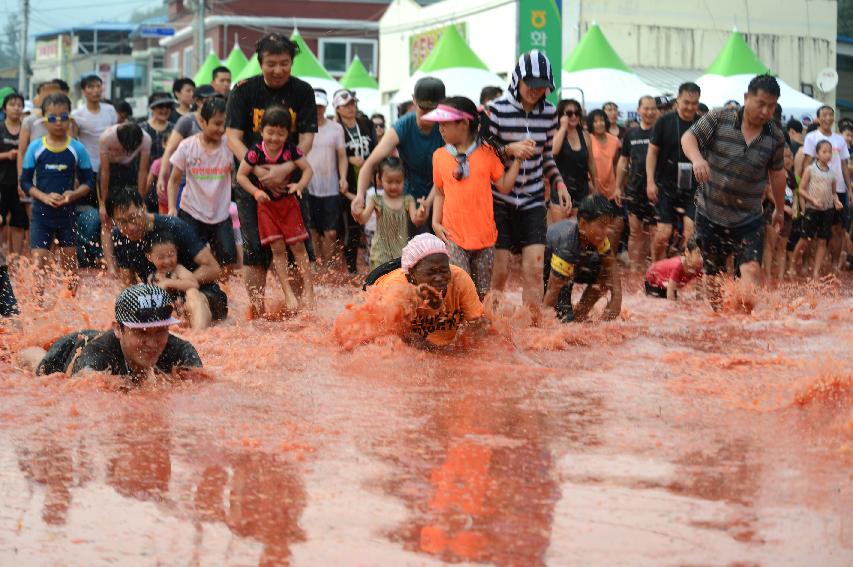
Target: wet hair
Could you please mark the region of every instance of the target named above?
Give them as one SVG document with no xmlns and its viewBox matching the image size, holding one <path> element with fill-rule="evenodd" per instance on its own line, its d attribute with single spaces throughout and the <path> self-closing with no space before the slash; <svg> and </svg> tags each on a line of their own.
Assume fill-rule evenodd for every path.
<svg viewBox="0 0 853 567">
<path fill-rule="evenodd" d="M 652 104 L 656 106 L 656 103 L 654 97 L 650 95 L 642 95 L 638 100 L 638 108 L 641 107 L 643 102 L 647 100 L 651 102 Z"/>
<path fill-rule="evenodd" d="M 709 107 L 705 104 L 700 102 L 698 106 L 698 111 L 703 114 L 705 114 L 709 112 Z"/>
<path fill-rule="evenodd" d="M 187 85 L 191 85 L 194 89 L 196 86 L 195 82 L 191 79 L 186 77 L 182 77 L 174 80 L 172 87 L 172 94 L 176 95 Z"/>
<path fill-rule="evenodd" d="M 267 126 L 280 127 L 289 131 L 292 123 L 292 118 L 290 112 L 287 108 L 276 105 L 266 107 L 260 125 L 261 129 Z"/>
<path fill-rule="evenodd" d="M 486 86 L 481 89 L 479 104 L 483 105 L 492 100 L 499 97 L 503 94 L 503 88 L 496 86 Z"/>
<path fill-rule="evenodd" d="M 380 178 L 387 171 L 397 171 L 404 172 L 404 168 L 402 160 L 398 157 L 394 156 L 389 156 L 380 161 L 378 165 L 378 174 Z"/>
<path fill-rule="evenodd" d="M 849 131 L 853 132 L 853 122 L 843 122 L 839 127 L 839 132 L 842 133 Z"/>
<path fill-rule="evenodd" d="M 124 150 L 129 154 L 135 152 L 143 142 L 144 136 L 142 129 L 136 122 L 125 122 L 117 127 L 116 133 L 118 141 Z"/>
<path fill-rule="evenodd" d="M 584 198 L 579 205 L 578 214 L 579 219 L 587 221 L 593 221 L 603 217 L 614 217 L 614 210 L 612 205 L 608 199 L 599 194 L 592 194 Z"/>
<path fill-rule="evenodd" d="M 219 66 L 214 69 L 211 76 L 212 80 L 215 80 L 217 75 L 221 73 L 227 73 L 231 76 L 231 71 L 225 66 Z"/>
<path fill-rule="evenodd" d="M 797 134 L 801 134 L 803 131 L 803 124 L 798 120 L 794 118 L 790 118 L 784 127 L 786 131 L 790 130 L 794 130 Z"/>
<path fill-rule="evenodd" d="M 16 99 L 21 101 L 21 104 L 24 105 L 25 101 L 24 97 L 20 94 L 16 92 L 12 92 L 5 96 L 2 103 L 2 109 L 4 112 L 9 102 Z"/>
<path fill-rule="evenodd" d="M 762 74 L 754 77 L 749 83 L 747 91 L 750 95 L 756 95 L 760 89 L 770 95 L 778 98 L 781 94 L 780 87 L 775 77 L 769 74 Z"/>
<path fill-rule="evenodd" d="M 80 89 L 84 90 L 90 86 L 97 84 L 103 84 L 103 80 L 99 76 L 94 74 L 89 75 L 85 76 L 80 80 Z"/>
<path fill-rule="evenodd" d="M 226 103 L 223 98 L 214 96 L 206 99 L 201 107 L 200 114 L 202 119 L 207 122 L 213 118 L 216 114 L 225 114 L 226 110 Z"/>
<path fill-rule="evenodd" d="M 685 82 L 680 85 L 678 89 L 678 96 L 684 93 L 694 94 L 701 95 L 701 89 L 699 85 L 694 82 Z"/>
<path fill-rule="evenodd" d="M 64 80 L 60 78 L 56 78 L 51 81 L 55 85 L 64 93 L 70 93 L 70 85 Z"/>
<path fill-rule="evenodd" d="M 828 146 L 832 151 L 832 145 L 830 141 L 823 139 L 825 140 L 821 140 L 816 144 L 815 149 L 815 155 L 818 155 L 817 154 L 823 146 Z"/>
<path fill-rule="evenodd" d="M 693 252 L 698 249 L 698 244 L 695 238 L 696 237 L 692 237 L 687 241 L 686 246 L 686 252 Z"/>
<path fill-rule="evenodd" d="M 441 103 L 447 106 L 468 114 L 474 118 L 469 121 L 468 130 L 474 141 L 480 145 L 486 146 L 490 149 L 499 157 L 502 162 L 506 160 L 506 156 L 505 145 L 498 140 L 491 132 L 488 126 L 489 121 L 482 119 L 475 104 L 470 99 L 460 96 L 445 98 Z"/>
<path fill-rule="evenodd" d="M 293 60 L 299 53 L 300 49 L 298 45 L 285 36 L 277 33 L 271 33 L 261 37 L 256 44 L 256 52 L 259 63 L 262 63 L 265 54 L 274 55 L 288 54 Z"/>
<path fill-rule="evenodd" d="M 144 207 L 143 198 L 135 186 L 125 186 L 124 187 L 114 188 L 109 191 L 105 202 L 105 206 L 108 216 L 112 218 L 117 209 L 124 209 L 133 206 L 140 208 Z"/>
<path fill-rule="evenodd" d="M 125 100 L 118 100 L 114 105 L 115 109 L 118 114 L 122 114 L 128 118 L 133 118 L 133 111 L 131 105 Z"/>
<path fill-rule="evenodd" d="M 149 238 L 145 248 L 146 253 L 150 253 L 156 245 L 165 244 L 171 244 L 177 247 L 177 240 L 174 233 L 171 230 L 163 228 L 155 231 L 153 233 Z"/>
<path fill-rule="evenodd" d="M 604 111 L 600 109 L 596 109 L 587 114 L 587 124 L 589 132 L 593 132 L 593 127 L 596 117 L 602 117 L 604 121 L 605 127 L 605 131 L 609 131 L 611 126 L 610 120 L 609 119 Z"/>
<path fill-rule="evenodd" d="M 61 107 L 63 106 L 70 112 L 72 106 L 69 97 L 62 93 L 54 93 L 47 96 L 42 102 L 41 106 L 43 114 L 46 114 L 46 109 L 50 106 L 56 106 Z"/>
</svg>

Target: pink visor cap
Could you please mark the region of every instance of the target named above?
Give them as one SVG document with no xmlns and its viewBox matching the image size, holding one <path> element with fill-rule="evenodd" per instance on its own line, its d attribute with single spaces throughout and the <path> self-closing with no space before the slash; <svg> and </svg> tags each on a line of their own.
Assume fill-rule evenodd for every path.
<svg viewBox="0 0 853 567">
<path fill-rule="evenodd" d="M 447 105 L 439 104 L 435 109 L 423 116 L 423 120 L 433 122 L 447 122 L 463 120 L 475 120 L 474 116 L 468 113 Z"/>
</svg>

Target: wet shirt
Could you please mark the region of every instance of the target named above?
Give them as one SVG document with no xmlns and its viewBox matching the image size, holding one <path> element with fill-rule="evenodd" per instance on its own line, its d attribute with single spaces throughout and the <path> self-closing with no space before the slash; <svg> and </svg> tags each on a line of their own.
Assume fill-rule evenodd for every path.
<svg viewBox="0 0 853 567">
<path fill-rule="evenodd" d="M 343 125 L 345 137 L 345 149 L 347 158 L 356 156 L 366 159 L 376 146 L 375 135 L 375 131 L 370 121 L 365 119 L 357 119 L 355 126 L 351 128 Z M 349 163 L 347 173 L 348 193 L 356 194 L 357 181 L 360 169 Z M 405 190 L 405 180 L 404 182 L 404 192 Z"/>
<path fill-rule="evenodd" d="M 600 186 L 609 194 L 616 194 L 616 165 L 614 159 L 619 154 L 621 146 L 619 139 L 611 134 L 606 133 L 604 142 L 600 141 L 595 135 L 590 135 L 590 147 L 596 167 L 597 179 Z"/>
<path fill-rule="evenodd" d="M 666 288 L 669 281 L 673 280 L 681 287 L 697 277 L 697 274 L 692 274 L 685 271 L 681 255 L 680 256 L 661 260 L 652 264 L 649 268 L 646 274 L 646 281 L 652 286 L 660 288 Z"/>
<path fill-rule="evenodd" d="M 431 343 L 439 346 L 449 344 L 455 337 L 459 325 L 465 321 L 472 321 L 478 319 L 484 315 L 484 309 L 478 295 L 474 284 L 469 275 L 463 269 L 450 264 L 451 277 L 442 308 L 435 310 L 425 306 L 418 307 L 414 318 L 411 323 L 411 330 L 424 338 Z M 394 286 L 411 286 L 401 269 L 397 269 L 382 277 L 374 284 L 379 288 L 389 289 Z"/>
<path fill-rule="evenodd" d="M 552 270 L 562 277 L 584 283 L 597 279 L 600 262 L 600 256 L 611 252 L 610 242 L 606 239 L 602 246 L 598 248 L 582 240 L 576 218 L 571 218 L 560 221 L 549 226 L 546 238 L 547 247 L 552 253 L 550 266 Z"/>
<path fill-rule="evenodd" d="M 173 123 L 167 122 L 163 130 L 158 131 L 147 121 L 140 124 L 141 128 L 151 137 L 150 158 L 152 163 L 156 160 L 161 158 L 164 153 L 166 142 L 173 129 Z"/>
<path fill-rule="evenodd" d="M 17 186 L 18 182 L 17 177 L 17 172 L 16 159 L 10 159 L 0 160 L 0 186 L 5 187 Z M 0 121 L 0 153 L 3 153 L 18 149 L 19 133 L 13 134 L 9 131 L 4 121 Z"/>
<path fill-rule="evenodd" d="M 89 153 L 92 159 L 93 168 L 97 170 L 100 165 L 99 143 L 100 137 L 107 128 L 116 124 L 118 120 L 118 117 L 114 107 L 106 103 L 100 103 L 99 111 L 96 113 L 90 112 L 85 105 L 73 111 L 71 115 L 76 121 L 78 128 L 78 138 Z"/>
<path fill-rule="evenodd" d="M 333 197 L 339 195 L 338 151 L 344 149 L 344 131 L 341 125 L 331 120 L 327 120 L 323 125 L 319 126 L 311 150 L 306 157 L 313 171 L 313 175 L 308 186 L 309 193 L 316 197 Z"/>
<path fill-rule="evenodd" d="M 37 368 L 37 374 L 44 375 L 60 372 L 68 372 L 75 374 L 84 370 L 104 371 L 114 375 L 126 375 L 130 374 L 119 340 L 113 331 L 82 330 L 59 338 L 51 347 Z M 167 374 L 178 368 L 202 367 L 202 362 L 196 350 L 191 343 L 170 334 L 165 348 L 154 367 L 156 372 Z"/>
<path fill-rule="evenodd" d="M 299 147 L 287 140 L 277 154 L 271 155 L 267 152 L 262 142 L 250 146 L 244 158 L 245 162 L 252 166 L 276 165 L 285 163 L 289 161 L 295 161 L 303 157 L 303 154 Z M 249 178 L 255 186 L 260 188 L 266 192 L 274 201 L 283 198 L 288 194 L 278 194 L 265 189 L 258 179 L 253 174 L 249 174 Z"/>
<path fill-rule="evenodd" d="M 828 136 L 823 133 L 819 129 L 809 133 L 805 138 L 803 149 L 805 155 L 815 158 L 816 154 L 816 145 L 821 141 L 825 140 L 831 143 L 832 149 L 832 157 L 829 164 L 830 168 L 836 179 L 836 193 L 846 193 L 847 189 L 845 185 L 843 160 L 849 160 L 850 156 L 846 142 L 842 135 L 834 133 Z"/>
<path fill-rule="evenodd" d="M 711 174 L 710 180 L 700 186 L 697 198 L 697 214 L 701 214 L 713 223 L 730 228 L 738 227 L 751 223 L 763 216 L 762 202 L 769 172 L 783 170 L 784 135 L 774 121 L 769 121 L 751 143 L 747 144 L 741 130 L 742 110 L 726 109 L 715 109 L 704 116 L 690 128 L 709 164 Z"/>
<path fill-rule="evenodd" d="M 29 146 L 23 160 L 21 183 L 22 190 L 29 195 L 30 189 L 34 186 L 44 193 L 55 193 L 60 194 L 75 189 L 75 181 L 94 189 L 94 177 L 89 154 L 83 144 L 69 137 L 64 146 L 55 148 L 48 145 L 45 137 L 33 141 Z M 75 206 L 75 202 L 55 208 L 34 200 L 33 205 L 33 212 L 42 216 L 65 215 L 71 214 Z"/>
<path fill-rule="evenodd" d="M 816 207 L 810 204 L 806 206 L 807 209 L 828 210 L 833 209 L 836 197 L 836 193 L 833 189 L 833 181 L 837 182 L 835 173 L 830 168 L 824 169 L 815 160 L 810 166 L 810 178 L 807 193 L 818 202 Z"/>
<path fill-rule="evenodd" d="M 433 167 L 432 156 L 435 151 L 443 146 L 444 142 L 439 132 L 439 127 L 436 122 L 428 133 L 422 132 L 417 124 L 415 112 L 410 112 L 395 122 L 392 127 L 398 135 L 399 141 L 397 149 L 405 168 L 405 176 L 404 187 L 405 193 L 416 198 L 425 197 L 431 192 L 433 178 L 432 165 Z"/>
<path fill-rule="evenodd" d="M 667 190 L 676 190 L 678 175 L 678 163 L 690 161 L 684 155 L 681 144 L 681 138 L 691 127 L 696 122 L 682 120 L 676 111 L 671 111 L 658 119 L 652 129 L 650 138 L 650 142 L 659 148 L 655 176 L 655 182 Z"/>
<path fill-rule="evenodd" d="M 268 87 L 262 74 L 236 83 L 228 98 L 226 114 L 226 127 L 242 131 L 244 145 L 248 148 L 260 141 L 260 125 L 265 111 L 269 106 L 276 105 L 284 106 L 290 110 L 293 124 L 292 130 L 297 134 L 317 132 L 317 115 L 313 88 L 306 82 L 292 75 L 282 87 L 275 89 Z"/>
<path fill-rule="evenodd" d="M 651 137 L 652 129 L 643 129 L 640 127 L 635 127 L 628 131 L 622 140 L 621 155 L 629 159 L 629 168 L 627 186 L 632 192 L 642 191 L 645 192 L 646 188 L 646 158 Z"/>
<path fill-rule="evenodd" d="M 436 150 L 433 156 L 433 183 L 444 197 L 442 223 L 454 243 L 466 250 L 479 250 L 493 246 L 497 239 L 497 229 L 495 224 L 492 191 L 492 182 L 501 178 L 504 173 L 504 166 L 502 162 L 491 148 L 480 145 L 467 157 L 468 175 L 459 181 L 453 177 L 458 167 L 457 159 L 444 147 Z"/>
<path fill-rule="evenodd" d="M 215 224 L 228 220 L 231 192 L 231 176 L 233 169 L 233 155 L 227 146 L 227 138 L 223 136 L 218 147 L 212 150 L 206 149 L 202 144 L 200 134 L 183 140 L 170 158 L 170 163 L 184 172 L 186 182 L 181 199 L 180 208 L 194 218 L 206 224 Z"/>
<path fill-rule="evenodd" d="M 155 232 L 162 230 L 166 230 L 174 236 L 177 249 L 177 263 L 182 265 L 193 273 L 198 267 L 194 259 L 206 246 L 187 223 L 180 219 L 173 217 L 158 215 L 154 215 L 153 228 L 146 233 L 141 241 L 132 241 L 125 236 L 115 227 L 112 232 L 115 257 L 119 268 L 128 269 L 136 273 L 140 281 L 146 282 L 151 274 L 156 273 L 156 268 L 148 259 L 145 253 Z"/>
<path fill-rule="evenodd" d="M 150 136 L 143 128 L 143 139 L 140 145 L 132 152 L 128 153 L 120 143 L 117 135 L 118 125 L 114 125 L 107 128 L 101 135 L 99 141 L 99 152 L 108 156 L 109 162 L 124 165 L 130 165 L 142 154 L 148 153 L 150 156 L 152 141 Z"/>
</svg>

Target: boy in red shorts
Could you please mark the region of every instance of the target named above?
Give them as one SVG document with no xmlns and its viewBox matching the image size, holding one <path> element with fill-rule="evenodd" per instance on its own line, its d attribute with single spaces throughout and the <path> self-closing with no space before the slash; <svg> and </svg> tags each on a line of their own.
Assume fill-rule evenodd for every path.
<svg viewBox="0 0 853 567">
<path fill-rule="evenodd" d="M 249 148 L 239 168 L 236 178 L 241 187 L 255 198 L 257 202 L 259 236 L 261 244 L 270 246 L 274 263 L 285 297 L 285 304 L 288 312 L 294 313 L 300 308 L 312 309 L 314 305 L 314 292 L 308 256 L 304 243 L 309 236 L 302 220 L 301 208 L 296 195 L 301 197 L 313 174 L 311 167 L 300 149 L 287 139 L 291 124 L 291 116 L 288 110 L 279 106 L 273 106 L 266 109 L 261 120 L 261 131 L 262 141 Z M 284 191 L 271 190 L 263 187 L 256 176 L 267 166 L 282 164 L 291 161 L 302 172 L 298 182 L 288 183 Z M 303 281 L 302 298 L 297 298 L 288 280 L 288 247 L 290 248 Z"/>
</svg>

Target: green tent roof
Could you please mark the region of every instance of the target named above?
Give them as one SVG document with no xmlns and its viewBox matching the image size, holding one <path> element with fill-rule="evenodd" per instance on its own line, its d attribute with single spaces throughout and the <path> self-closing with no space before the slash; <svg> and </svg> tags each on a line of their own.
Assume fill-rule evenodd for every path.
<svg viewBox="0 0 853 567">
<path fill-rule="evenodd" d="M 242 71 L 233 80 L 234 83 L 244 80 L 257 75 L 260 75 L 262 71 L 256 54 L 254 54 L 244 67 Z"/>
<path fill-rule="evenodd" d="M 294 60 L 291 73 L 295 76 L 301 78 L 322 78 L 330 80 L 334 80 L 331 76 L 325 69 L 305 42 L 296 29 L 289 39 L 299 46 L 299 52 Z"/>
<path fill-rule="evenodd" d="M 486 65 L 468 45 L 455 26 L 451 25 L 445 28 L 439 40 L 418 70 L 426 74 L 447 68 L 471 68 L 489 70 Z"/>
<path fill-rule="evenodd" d="M 212 74 L 214 69 L 222 65 L 222 63 L 218 57 L 214 53 L 210 53 L 205 61 L 193 78 L 196 85 L 210 84 L 212 81 Z"/>
<path fill-rule="evenodd" d="M 249 61 L 236 43 L 224 64 L 231 72 L 232 77 L 237 77 L 242 71 Z"/>
<path fill-rule="evenodd" d="M 585 35 L 566 59 L 563 65 L 563 72 L 575 72 L 592 69 L 613 69 L 627 72 L 631 72 L 630 68 L 625 64 L 610 44 L 597 24 L 593 24 L 587 31 Z"/>
<path fill-rule="evenodd" d="M 356 89 L 361 88 L 374 89 L 378 90 L 379 86 L 377 82 L 368 72 L 358 57 L 359 56 L 355 56 L 349 68 L 339 81 L 343 87 L 349 89 Z"/>
<path fill-rule="evenodd" d="M 760 60 L 747 44 L 742 35 L 738 31 L 733 31 L 722 50 L 712 64 L 706 69 L 706 74 L 720 75 L 726 77 L 744 74 L 761 74 L 768 73 L 769 69 Z"/>
</svg>

